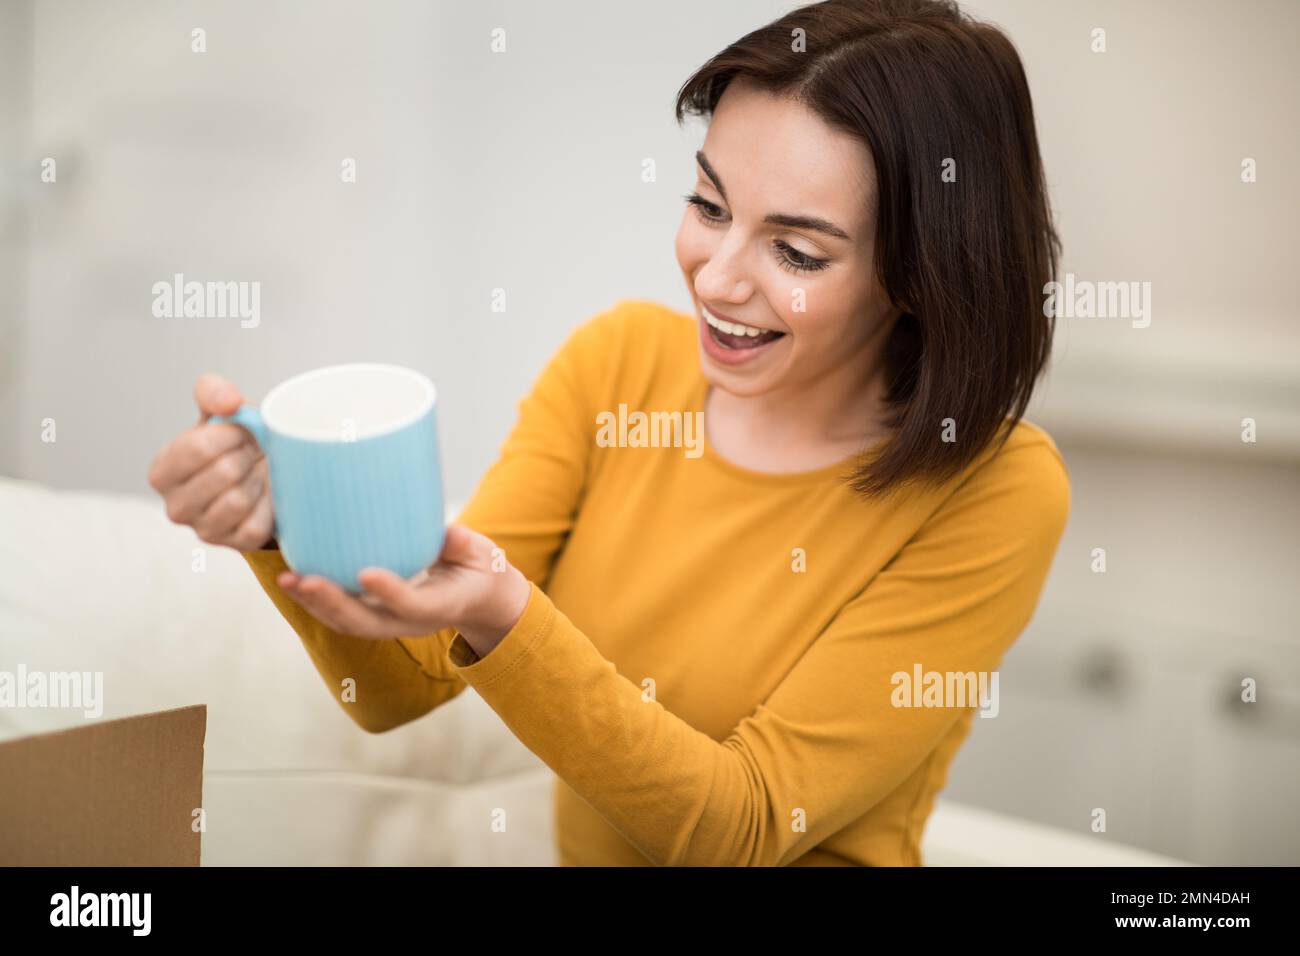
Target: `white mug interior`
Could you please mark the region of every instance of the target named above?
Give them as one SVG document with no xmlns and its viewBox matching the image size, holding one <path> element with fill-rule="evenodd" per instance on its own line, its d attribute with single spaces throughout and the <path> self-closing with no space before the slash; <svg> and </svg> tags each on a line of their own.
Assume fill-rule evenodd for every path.
<svg viewBox="0 0 1300 956">
<path fill-rule="evenodd" d="M 377 363 L 352 363 L 321 368 L 292 377 L 273 388 L 259 407 L 262 419 L 271 431 L 293 438 L 316 441 L 355 441 L 394 432 L 421 418 L 435 403 L 436 391 L 432 382 L 420 373 L 400 366 Z"/>
</svg>

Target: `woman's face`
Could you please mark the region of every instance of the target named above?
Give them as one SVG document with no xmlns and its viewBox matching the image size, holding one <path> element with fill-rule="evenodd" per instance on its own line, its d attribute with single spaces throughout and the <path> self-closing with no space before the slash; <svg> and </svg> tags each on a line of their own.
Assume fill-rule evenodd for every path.
<svg viewBox="0 0 1300 956">
<path fill-rule="evenodd" d="M 873 266 L 875 193 L 870 152 L 858 141 L 829 127 L 805 106 L 737 81 L 721 97 L 697 160 L 696 201 L 688 204 L 675 241 L 676 256 L 697 307 L 704 374 L 711 384 L 735 395 L 750 396 L 814 383 L 850 366 L 866 370 L 881 327 L 893 312 L 875 276 Z M 721 335 L 705 319 L 708 314 L 764 331 L 761 336 L 725 323 Z"/>
</svg>

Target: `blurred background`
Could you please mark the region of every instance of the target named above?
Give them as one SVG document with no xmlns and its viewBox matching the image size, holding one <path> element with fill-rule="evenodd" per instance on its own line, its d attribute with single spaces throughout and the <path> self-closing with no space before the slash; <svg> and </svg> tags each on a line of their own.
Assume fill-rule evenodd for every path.
<svg viewBox="0 0 1300 956">
<path fill-rule="evenodd" d="M 622 298 L 651 298 L 687 311 L 691 305 L 672 248 L 705 125 L 673 121 L 674 93 L 695 68 L 731 41 L 799 4 L 753 0 L 348 3 L 266 0 L 4 0 L 0 15 L 0 475 L 55 491 L 147 497 L 146 469 L 163 442 L 195 421 L 192 382 L 205 369 L 231 377 L 253 401 L 294 372 L 345 360 L 397 361 L 436 380 L 449 496 L 463 501 L 493 458 L 531 381 L 571 328 Z M 1300 320 L 1293 259 L 1300 247 L 1298 4 L 1292 0 L 1096 2 L 977 0 L 964 8 L 1005 28 L 1026 64 L 1064 255 L 1062 270 L 1089 281 L 1151 282 L 1150 325 L 1112 318 L 1061 318 L 1052 369 L 1027 417 L 1053 434 L 1072 473 L 1073 514 L 1035 620 L 1004 663 L 999 718 L 977 721 L 943 794 L 963 804 L 1202 864 L 1300 864 Z M 152 285 L 177 273 L 189 279 L 261 282 L 261 320 L 155 318 Z M 0 570 L 13 611 L 25 545 L 11 544 Z M 31 635 L 32 620 L 10 612 L 0 646 Z M 1106 833 L 1091 832 L 1093 808 L 1106 809 Z M 1241 702 L 1244 678 L 1258 684 L 1258 702 Z M 493 29 L 505 29 L 506 52 L 490 51 Z M 657 181 L 641 180 L 645 158 L 656 161 Z M 42 440 L 45 419 L 56 421 L 57 442 Z M 1241 440 L 1245 418 L 1255 421 L 1256 441 Z M 1255 182 L 1242 182 L 1243 161 L 1254 160 Z"/>
</svg>

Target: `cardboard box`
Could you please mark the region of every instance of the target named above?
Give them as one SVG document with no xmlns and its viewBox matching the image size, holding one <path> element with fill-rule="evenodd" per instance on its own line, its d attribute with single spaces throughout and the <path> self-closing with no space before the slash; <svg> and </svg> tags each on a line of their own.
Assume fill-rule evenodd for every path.
<svg viewBox="0 0 1300 956">
<path fill-rule="evenodd" d="M 203 753 L 206 728 L 206 705 L 195 706 L 113 720 L 0 743 L 0 866 L 199 866 L 200 856 Z"/>
</svg>

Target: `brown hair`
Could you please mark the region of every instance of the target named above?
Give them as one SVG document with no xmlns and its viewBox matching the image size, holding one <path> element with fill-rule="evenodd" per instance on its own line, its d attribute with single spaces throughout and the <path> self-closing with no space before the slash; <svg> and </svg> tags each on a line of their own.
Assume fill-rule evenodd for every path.
<svg viewBox="0 0 1300 956">
<path fill-rule="evenodd" d="M 964 15 L 952 0 L 827 0 L 797 9 L 739 39 L 695 71 L 677 94 L 676 117 L 680 126 L 686 114 L 711 116 L 728 84 L 738 76 L 807 105 L 830 125 L 863 140 L 873 157 L 877 185 L 875 266 L 887 295 L 902 314 L 885 346 L 889 439 L 852 474 L 852 488 L 867 495 L 889 491 L 910 478 L 942 482 L 962 471 L 1006 424 L 999 446 L 1022 416 L 1050 353 L 1055 321 L 1042 310 L 1043 287 L 1056 276 L 1061 244 L 1052 223 L 1027 80 L 1015 47 L 1001 31 Z M 944 418 L 955 421 L 956 441 L 941 441 Z M 956 181 L 942 181 L 947 159 L 956 160 Z"/>
</svg>

